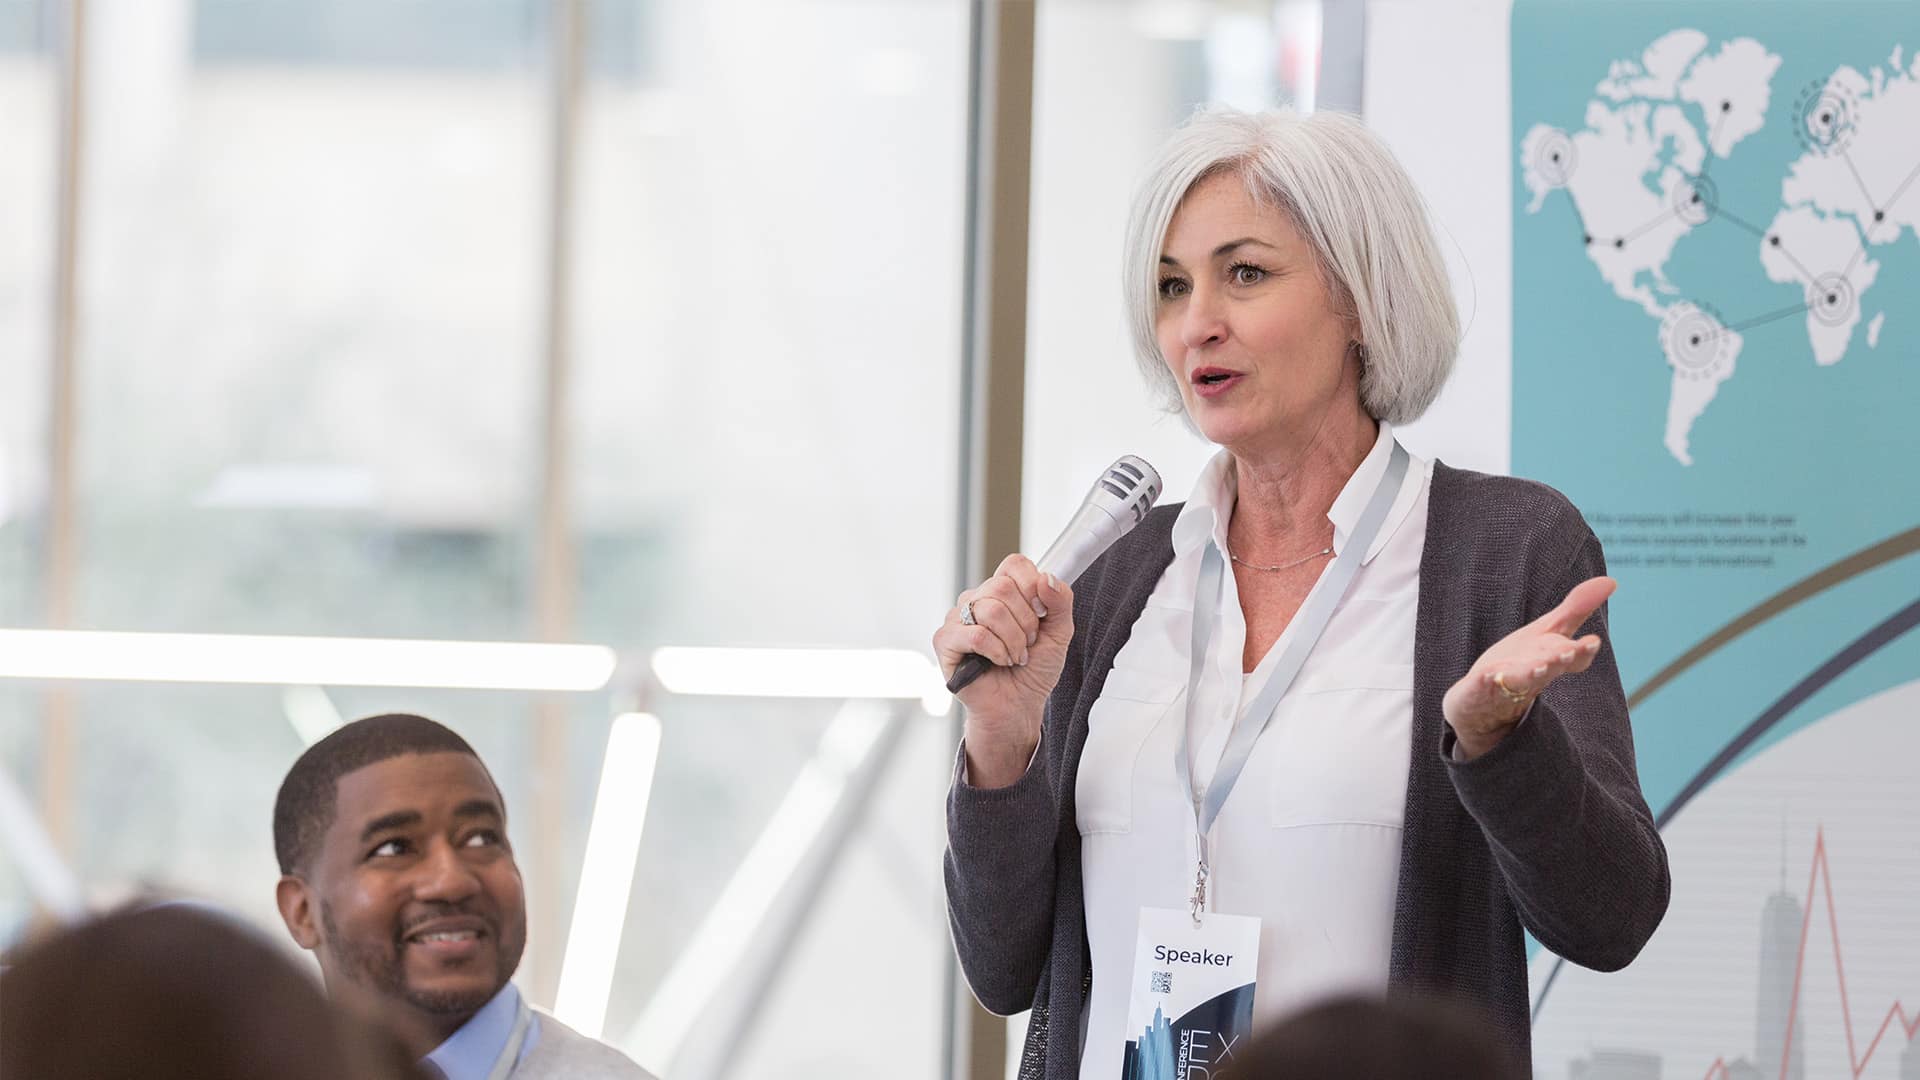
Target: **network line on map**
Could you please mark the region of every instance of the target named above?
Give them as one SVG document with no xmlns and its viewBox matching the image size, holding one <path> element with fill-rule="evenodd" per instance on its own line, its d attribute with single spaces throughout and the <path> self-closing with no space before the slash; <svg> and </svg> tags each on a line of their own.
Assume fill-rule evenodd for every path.
<svg viewBox="0 0 1920 1080">
<path fill-rule="evenodd" d="M 1707 303 L 1687 300 L 1674 304 L 1663 324 L 1664 343 L 1677 371 L 1709 378 L 1724 358 L 1718 345 L 1741 331 L 1807 312 L 1823 326 L 1842 326 L 1855 317 L 1859 301 L 1857 285 L 1852 276 L 1867 253 L 1868 235 L 1920 179 L 1920 164 L 1916 164 L 1885 200 L 1877 200 L 1853 161 L 1850 148 L 1859 131 L 1858 104 L 1847 89 L 1826 81 L 1808 84 L 1794 104 L 1794 127 L 1802 148 L 1814 154 L 1838 158 L 1846 165 L 1870 211 L 1867 215 L 1854 215 L 1856 248 L 1841 270 L 1817 272 L 1774 231 L 1760 227 L 1727 207 L 1709 173 L 1722 127 L 1732 110 L 1732 101 L 1720 101 L 1697 175 L 1682 175 L 1659 213 L 1635 227 L 1608 237 L 1596 235 L 1569 190 L 1567 200 L 1586 248 L 1601 243 L 1620 251 L 1675 218 L 1695 228 L 1719 219 L 1754 236 L 1793 267 L 1801 282 L 1804 302 L 1729 322 Z M 1551 189 L 1567 189 L 1579 165 L 1579 146 L 1564 130 L 1549 129 L 1535 147 L 1529 166 Z"/>
</svg>

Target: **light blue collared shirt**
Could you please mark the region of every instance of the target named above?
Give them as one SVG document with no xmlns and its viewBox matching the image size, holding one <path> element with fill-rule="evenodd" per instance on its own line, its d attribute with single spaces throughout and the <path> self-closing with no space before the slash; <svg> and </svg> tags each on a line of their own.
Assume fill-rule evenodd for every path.
<svg viewBox="0 0 1920 1080">
<path fill-rule="evenodd" d="M 452 1035 L 422 1060 L 449 1080 L 486 1080 L 509 1040 L 520 1006 L 520 994 L 511 981 Z M 515 1060 L 516 1066 L 536 1044 L 539 1034 L 539 1018 L 536 1014 Z"/>
</svg>

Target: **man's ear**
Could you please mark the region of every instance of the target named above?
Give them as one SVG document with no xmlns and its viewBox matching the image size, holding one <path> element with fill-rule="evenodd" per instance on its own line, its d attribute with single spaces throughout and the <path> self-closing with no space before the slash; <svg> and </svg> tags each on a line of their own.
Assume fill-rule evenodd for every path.
<svg viewBox="0 0 1920 1080">
<path fill-rule="evenodd" d="M 276 900 L 279 912 L 291 936 L 303 949 L 314 950 L 322 943 L 316 902 L 308 883 L 295 875 L 283 875 L 276 885 Z"/>
</svg>

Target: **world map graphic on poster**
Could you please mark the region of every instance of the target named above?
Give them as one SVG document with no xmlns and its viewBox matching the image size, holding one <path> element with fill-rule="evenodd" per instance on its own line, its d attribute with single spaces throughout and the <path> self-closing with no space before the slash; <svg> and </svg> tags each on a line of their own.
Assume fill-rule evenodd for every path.
<svg viewBox="0 0 1920 1080">
<path fill-rule="evenodd" d="M 1714 43 L 1698 30 L 1678 29 L 1658 38 L 1636 59 L 1615 60 L 1597 87 L 1578 130 L 1534 124 L 1521 143 L 1527 214 L 1539 213 L 1551 196 L 1567 199 L 1579 219 L 1585 255 L 1613 294 L 1645 311 L 1672 374 L 1663 443 L 1676 460 L 1691 465 L 1690 429 L 1737 367 L 1747 328 L 1799 316 L 1815 363 L 1828 365 L 1845 359 L 1867 310 L 1866 348 L 1877 347 L 1886 317 L 1886 296 L 1909 300 L 1920 293 L 1920 280 L 1894 283 L 1874 294 L 1881 268 L 1870 249 L 1900 242 L 1920 243 L 1920 198 L 1906 199 L 1920 175 L 1920 53 L 1909 58 L 1897 44 L 1883 63 L 1863 71 L 1843 64 L 1822 81 L 1798 88 L 1785 117 L 1803 148 L 1780 181 L 1779 205 L 1762 226 L 1723 206 L 1712 176 L 1715 163 L 1728 161 L 1767 120 L 1782 59 L 1750 36 Z M 1697 241 L 1716 216 L 1751 236 L 1747 261 L 1770 280 L 1799 287 L 1802 302 L 1769 312 L 1723 312 L 1703 297 L 1728 291 L 1719 281 L 1689 291 L 1667 271 L 1676 247 Z M 1740 274 L 1738 260 L 1722 264 L 1724 273 Z"/>
</svg>

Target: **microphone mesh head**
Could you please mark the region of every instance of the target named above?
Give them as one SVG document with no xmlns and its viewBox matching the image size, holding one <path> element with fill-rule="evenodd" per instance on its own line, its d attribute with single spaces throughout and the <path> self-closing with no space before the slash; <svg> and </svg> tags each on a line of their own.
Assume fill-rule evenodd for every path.
<svg viewBox="0 0 1920 1080">
<path fill-rule="evenodd" d="M 1161 492 L 1161 479 L 1155 470 L 1143 460 L 1129 454 L 1118 459 L 1098 477 L 1088 495 L 1060 535 L 1037 562 L 1040 569 L 1071 583 L 1112 544 L 1141 523 Z"/>
<path fill-rule="evenodd" d="M 1124 512 L 1131 512 L 1131 525 L 1137 525 L 1155 503 L 1162 489 L 1162 481 L 1156 470 L 1143 459 L 1133 455 L 1123 455 L 1110 466 L 1095 483 L 1089 500 L 1100 504 L 1117 518 Z"/>
</svg>

